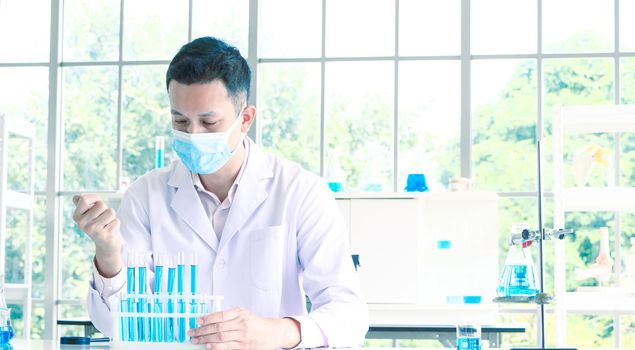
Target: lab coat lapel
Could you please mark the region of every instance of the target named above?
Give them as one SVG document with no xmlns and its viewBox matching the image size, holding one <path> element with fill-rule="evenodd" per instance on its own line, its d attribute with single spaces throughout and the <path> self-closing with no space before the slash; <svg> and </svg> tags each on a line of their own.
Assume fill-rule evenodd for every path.
<svg viewBox="0 0 635 350">
<path fill-rule="evenodd" d="M 249 154 L 245 168 L 230 209 L 226 223 L 222 233 L 218 252 L 220 253 L 226 245 L 268 196 L 267 188 L 269 179 L 273 177 L 273 172 L 270 165 L 267 161 L 266 157 L 255 143 L 251 139 L 247 138 L 250 147 Z"/>
<path fill-rule="evenodd" d="M 201 203 L 191 178 L 191 173 L 180 161 L 176 166 L 167 185 L 169 185 L 177 188 L 176 192 L 171 202 L 171 206 L 179 216 L 183 220 L 190 226 L 201 239 L 216 252 L 219 243 L 217 237 L 214 233 L 212 225 Z"/>
</svg>

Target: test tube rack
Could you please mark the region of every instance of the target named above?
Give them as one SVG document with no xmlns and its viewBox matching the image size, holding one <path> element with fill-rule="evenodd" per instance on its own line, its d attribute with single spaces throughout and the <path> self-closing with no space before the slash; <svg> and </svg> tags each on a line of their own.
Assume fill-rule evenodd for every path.
<svg viewBox="0 0 635 350">
<path fill-rule="evenodd" d="M 210 313 L 221 311 L 222 296 L 203 294 L 192 295 L 188 294 L 127 294 L 123 293 L 116 301 L 117 305 L 113 313 L 113 336 L 110 348 L 119 349 L 140 349 L 144 348 L 161 349 L 204 349 L 205 346 L 191 344 L 187 333 L 190 329 L 195 328 L 197 319 Z"/>
</svg>

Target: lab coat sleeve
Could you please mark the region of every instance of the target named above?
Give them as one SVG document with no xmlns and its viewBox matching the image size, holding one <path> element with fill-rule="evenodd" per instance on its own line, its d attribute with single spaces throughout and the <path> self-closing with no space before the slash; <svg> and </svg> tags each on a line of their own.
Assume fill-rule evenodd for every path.
<svg viewBox="0 0 635 350">
<path fill-rule="evenodd" d="M 106 336 L 113 337 L 113 312 L 120 294 L 126 290 L 126 275 L 127 251 L 132 250 L 139 252 L 151 252 L 149 221 L 146 209 L 138 193 L 131 187 L 124 196 L 118 211 L 118 217 L 121 221 L 122 253 L 122 270 L 112 278 L 106 278 L 100 275 L 97 270 L 93 258 L 93 275 L 89 285 L 87 303 L 89 316 L 95 327 Z M 148 268 L 148 285 L 153 277 L 152 271 Z"/>
<path fill-rule="evenodd" d="M 299 260 L 302 271 L 303 286 L 312 303 L 312 309 L 308 316 L 292 317 L 300 322 L 302 341 L 300 346 L 305 348 L 322 346 L 337 347 L 353 347 L 362 345 L 368 328 L 368 309 L 360 289 L 359 280 L 352 261 L 347 231 L 342 215 L 331 192 L 321 178 L 317 180 L 299 206 L 297 231 Z"/>
</svg>

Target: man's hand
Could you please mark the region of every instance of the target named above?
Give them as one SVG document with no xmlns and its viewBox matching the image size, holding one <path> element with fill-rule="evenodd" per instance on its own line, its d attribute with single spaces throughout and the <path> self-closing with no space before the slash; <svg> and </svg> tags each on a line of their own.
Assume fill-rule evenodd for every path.
<svg viewBox="0 0 635 350">
<path fill-rule="evenodd" d="M 120 226 L 120 222 L 116 215 L 115 210 L 106 206 L 99 196 L 92 194 L 86 194 L 73 197 L 73 202 L 76 206 L 73 216 L 73 220 L 77 223 L 78 227 L 94 241 L 96 248 L 95 260 L 97 268 L 100 274 L 106 278 L 110 278 L 116 275 L 121 269 L 121 243 L 119 230 Z"/>
<path fill-rule="evenodd" d="M 278 319 L 261 318 L 252 314 L 247 310 L 238 308 L 210 314 L 197 320 L 197 329 L 190 330 L 188 334 L 193 344 L 206 344 L 207 349 L 262 349 L 293 348 L 301 342 L 300 323 L 290 318 Z"/>
</svg>

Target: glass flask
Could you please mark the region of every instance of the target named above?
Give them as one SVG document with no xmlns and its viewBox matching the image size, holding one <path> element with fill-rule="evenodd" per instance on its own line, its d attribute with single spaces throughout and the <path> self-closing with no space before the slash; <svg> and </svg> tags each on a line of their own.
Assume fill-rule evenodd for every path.
<svg viewBox="0 0 635 350">
<path fill-rule="evenodd" d="M 537 278 L 535 272 L 534 266 L 529 247 L 531 242 L 525 243 L 520 247 L 516 245 L 511 245 L 507 255 L 497 290 L 498 297 L 529 297 L 536 296 L 539 291 L 536 284 Z"/>
</svg>

